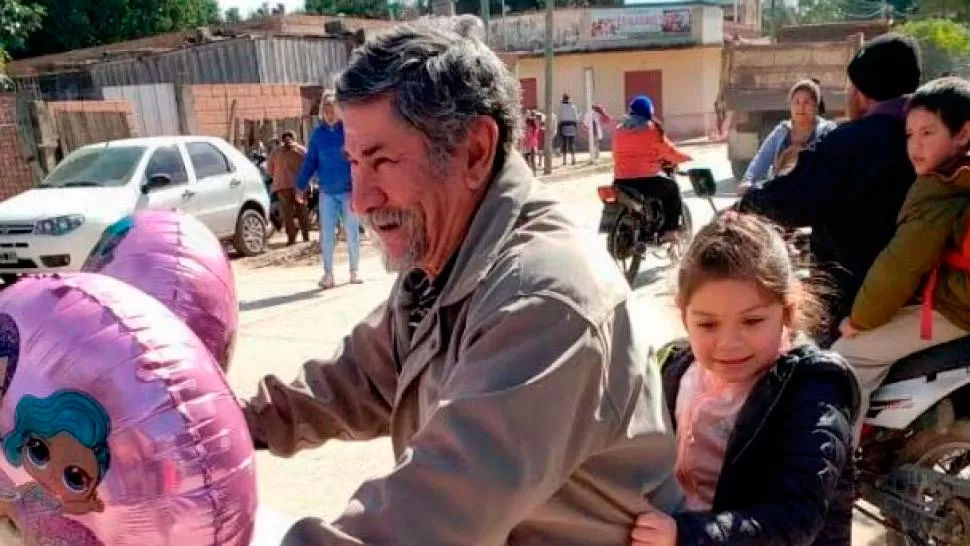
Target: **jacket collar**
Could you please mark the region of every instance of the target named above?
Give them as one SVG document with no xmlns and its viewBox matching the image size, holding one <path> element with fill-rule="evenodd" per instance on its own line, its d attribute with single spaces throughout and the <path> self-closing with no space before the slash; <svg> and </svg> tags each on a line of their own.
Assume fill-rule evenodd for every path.
<svg viewBox="0 0 970 546">
<path fill-rule="evenodd" d="M 785 386 L 795 374 L 804 372 L 835 373 L 846 377 L 853 385 L 852 422 L 856 419 L 861 400 L 857 379 L 844 361 L 807 343 L 797 345 L 787 353 L 781 356 L 774 366 L 759 380 L 751 391 L 736 420 L 735 431 L 745 431 L 745 438 L 734 434 L 730 437 L 725 456 L 725 465 L 737 460 L 760 429 L 783 394 Z M 664 367 L 662 380 L 670 414 L 676 428 L 675 414 L 676 402 L 682 377 L 694 361 L 694 357 L 686 343 L 680 343 L 681 353 Z"/>
<path fill-rule="evenodd" d="M 879 115 L 888 115 L 897 119 L 901 120 L 905 119 L 905 107 L 909 97 L 908 95 L 899 97 L 881 102 L 872 107 L 863 117 Z"/>
<path fill-rule="evenodd" d="M 537 181 L 521 155 L 515 151 L 508 153 L 502 167 L 498 170 L 470 224 L 462 244 L 457 252 L 448 278 L 440 296 L 440 305 L 450 305 L 465 298 L 486 275 L 506 241 L 513 231 L 524 206 Z"/>
</svg>

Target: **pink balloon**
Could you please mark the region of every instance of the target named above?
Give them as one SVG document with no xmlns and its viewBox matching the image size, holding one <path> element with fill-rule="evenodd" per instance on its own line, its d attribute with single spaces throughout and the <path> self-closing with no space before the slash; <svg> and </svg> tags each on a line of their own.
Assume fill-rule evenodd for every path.
<svg viewBox="0 0 970 546">
<path fill-rule="evenodd" d="M 84 265 L 83 270 L 105 274 L 121 280 L 155 297 L 186 322 L 206 345 L 224 370 L 228 370 L 238 326 L 238 305 L 231 266 L 221 244 L 208 228 L 192 216 L 175 211 L 143 210 L 124 218 L 107 229 Z"/>
<path fill-rule="evenodd" d="M 248 546 L 252 535 L 256 506 L 254 451 L 245 421 L 222 373 L 206 347 L 179 318 L 152 297 L 116 279 L 90 272 L 25 279 L 0 293 L 0 514 L 16 524 L 27 545 L 116 546 Z"/>
</svg>

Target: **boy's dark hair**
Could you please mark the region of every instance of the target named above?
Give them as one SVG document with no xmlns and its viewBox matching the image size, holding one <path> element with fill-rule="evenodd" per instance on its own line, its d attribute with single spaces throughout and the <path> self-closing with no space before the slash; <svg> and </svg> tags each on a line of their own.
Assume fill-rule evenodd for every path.
<svg viewBox="0 0 970 546">
<path fill-rule="evenodd" d="M 780 228 L 769 221 L 756 216 L 727 211 L 702 228 L 694 238 L 681 263 L 679 270 L 676 304 L 683 311 L 699 288 L 708 281 L 727 280 L 750 281 L 756 283 L 759 289 L 772 300 L 795 309 L 795 314 L 791 318 L 792 330 L 818 334 L 826 321 L 826 313 L 818 292 L 820 287 L 803 283 L 798 277 Z"/>
<path fill-rule="evenodd" d="M 284 139 L 288 138 L 296 140 L 295 139 L 295 133 L 292 131 L 286 131 L 282 133 L 281 138 Z"/>
<path fill-rule="evenodd" d="M 907 104 L 907 112 L 917 108 L 921 108 L 938 115 L 951 134 L 957 134 L 970 119 L 970 82 L 961 78 L 951 77 L 946 77 L 931 81 L 918 88 L 910 98 Z"/>
</svg>

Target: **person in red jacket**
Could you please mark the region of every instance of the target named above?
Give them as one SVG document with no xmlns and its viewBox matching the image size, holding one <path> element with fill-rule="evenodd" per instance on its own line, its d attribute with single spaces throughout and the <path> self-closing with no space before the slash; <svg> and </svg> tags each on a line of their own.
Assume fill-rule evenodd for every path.
<svg viewBox="0 0 970 546">
<path fill-rule="evenodd" d="M 613 144 L 614 184 L 633 186 L 645 196 L 660 199 L 664 213 L 661 240 L 671 241 L 676 238 L 682 207 L 679 187 L 675 181 L 663 174 L 663 167 L 667 164 L 677 165 L 692 160 L 689 156 L 680 152 L 666 136 L 661 123 L 654 116 L 654 106 L 648 96 L 640 95 L 630 102 L 628 115 L 616 128 Z"/>
</svg>

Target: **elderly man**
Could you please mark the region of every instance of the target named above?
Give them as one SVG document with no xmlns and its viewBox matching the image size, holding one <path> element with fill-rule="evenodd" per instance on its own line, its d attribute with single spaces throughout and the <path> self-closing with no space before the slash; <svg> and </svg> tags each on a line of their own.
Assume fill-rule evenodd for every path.
<svg viewBox="0 0 970 546">
<path fill-rule="evenodd" d="M 673 510 L 682 496 L 672 472 L 675 452 L 657 371 L 642 332 L 651 326 L 635 317 L 627 285 L 601 248 L 588 246 L 559 203 L 545 192 L 514 147 L 520 128 L 519 85 L 514 77 L 480 39 L 466 34 L 478 27 L 461 18 L 397 29 L 367 42 L 355 53 L 337 85 L 354 182 L 353 207 L 372 228 L 389 267 L 401 272 L 388 301 L 353 329 L 332 359 L 306 362 L 300 377 L 289 385 L 269 375 L 245 410 L 256 445 L 284 457 L 333 439 L 364 440 L 390 434 L 398 463 L 388 475 L 367 482 L 354 494 L 344 514 L 331 525 L 312 517 L 296 523 L 283 543 L 289 545 L 625 546 L 636 513 L 649 509 Z"/>
</svg>

